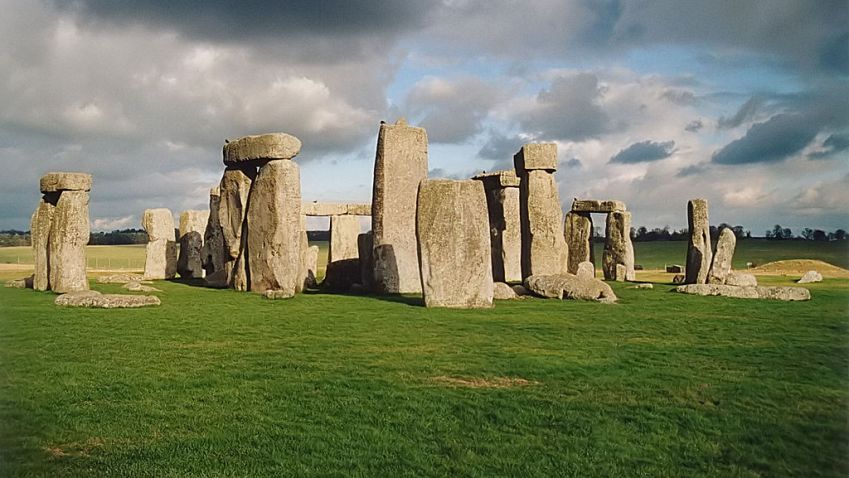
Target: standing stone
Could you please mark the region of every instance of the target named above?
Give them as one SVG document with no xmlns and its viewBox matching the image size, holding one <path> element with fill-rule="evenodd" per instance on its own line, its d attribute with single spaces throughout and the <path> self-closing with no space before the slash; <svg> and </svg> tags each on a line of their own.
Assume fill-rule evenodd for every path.
<svg viewBox="0 0 849 478">
<path fill-rule="evenodd" d="M 481 174 L 472 178 L 483 182 L 486 195 L 489 220 L 493 277 L 496 282 L 521 282 L 522 278 L 521 265 L 521 235 L 519 178 L 512 170 Z"/>
<path fill-rule="evenodd" d="M 355 258 L 359 257 L 357 238 L 360 232 L 360 224 L 357 216 L 342 216 L 339 215 L 330 217 L 330 237 L 328 253 L 328 264 L 340 260 Z"/>
<path fill-rule="evenodd" d="M 593 262 L 587 261 L 579 263 L 575 276 L 576 274 L 579 278 L 588 279 L 595 278 L 595 270 Z"/>
<path fill-rule="evenodd" d="M 226 286 L 225 257 L 227 253 L 225 250 L 223 233 L 219 217 L 220 201 L 220 189 L 217 185 L 210 190 L 208 219 L 204 233 L 202 253 L 202 263 L 208 283 L 215 286 L 222 287 Z"/>
<path fill-rule="evenodd" d="M 421 265 L 421 283 L 426 307 L 447 307 L 458 308 L 491 307 L 493 299 L 493 287 L 488 220 L 485 193 L 481 183 L 473 180 L 458 181 L 450 180 L 424 180 L 419 187 L 416 231 Z"/>
<path fill-rule="evenodd" d="M 33 286 L 34 290 L 45 291 L 50 289 L 49 278 L 49 240 L 51 225 L 55 209 L 55 202 L 58 198 L 56 194 L 46 194 L 44 199 L 41 200 L 31 219 L 31 240 L 34 256 L 34 265 Z"/>
<path fill-rule="evenodd" d="M 177 255 L 177 248 L 175 240 L 175 230 L 173 216 L 170 210 L 163 208 L 145 210 L 142 219 L 142 225 L 148 235 L 149 242 L 146 246 L 146 255 L 143 279 L 152 280 L 172 279 L 176 275 Z"/>
<path fill-rule="evenodd" d="M 309 268 L 308 255 L 310 246 L 309 245 L 307 230 L 307 219 L 305 215 L 301 214 L 300 223 L 299 246 L 300 261 L 299 268 L 299 273 L 295 292 L 301 292 L 311 286 L 314 282 L 314 280 L 311 281 L 309 277 Z"/>
<path fill-rule="evenodd" d="M 605 280 L 622 281 L 635 281 L 634 256 L 633 245 L 630 238 L 631 220 L 631 212 L 621 211 L 615 211 L 607 214 L 606 227 L 606 235 L 605 246 L 602 259 L 602 266 Z"/>
<path fill-rule="evenodd" d="M 88 243 L 90 235 L 89 216 L 89 195 L 87 191 L 77 190 L 65 190 L 60 193 L 52 218 L 48 248 L 49 280 L 50 289 L 58 293 L 88 290 L 89 286 L 86 276 L 86 252 L 85 248 Z"/>
<path fill-rule="evenodd" d="M 586 213 L 570 211 L 566 216 L 564 227 L 565 237 L 569 252 L 568 261 L 568 273 L 577 274 L 579 266 L 582 262 L 593 262 L 593 245 L 592 241 L 593 225 L 590 213 Z"/>
<path fill-rule="evenodd" d="M 301 231 L 301 206 L 299 169 L 296 163 L 286 160 L 273 160 L 261 167 L 251 189 L 247 214 L 247 239 L 249 290 L 261 293 L 267 290 L 299 291 L 297 283 L 300 275 L 301 253 L 300 239 Z"/>
<path fill-rule="evenodd" d="M 381 293 L 421 293 L 416 237 L 416 205 L 419 183 L 428 177 L 427 134 L 423 128 L 409 126 L 402 118 L 395 125 L 381 124 L 378 138 L 374 174 L 372 218 L 374 248 L 375 288 Z"/>
<path fill-rule="evenodd" d="M 374 269 L 373 256 L 373 232 L 369 231 L 366 233 L 359 234 L 357 239 L 361 271 L 360 283 L 365 291 L 369 291 L 373 289 L 374 284 L 373 273 Z"/>
<path fill-rule="evenodd" d="M 522 239 L 522 274 L 524 278 L 534 275 L 547 275 L 565 273 L 568 267 L 568 250 L 563 233 L 563 218 L 557 186 L 553 174 L 556 168 L 557 158 L 556 143 L 526 144 L 514 157 L 515 170 L 520 179 L 520 212 Z"/>
<path fill-rule="evenodd" d="M 706 284 L 709 270 L 712 260 L 712 250 L 709 232 L 708 205 L 706 199 L 693 199 L 688 202 L 688 216 L 689 238 L 686 262 L 685 279 L 685 284 Z"/>
<path fill-rule="evenodd" d="M 319 247 L 315 245 L 308 247 L 305 256 L 305 265 L 306 271 L 304 283 L 305 288 L 314 288 L 318 285 L 317 276 L 317 263 L 319 251 Z"/>
<path fill-rule="evenodd" d="M 711 268 L 708 277 L 708 283 L 715 284 L 724 284 L 728 275 L 732 268 L 732 261 L 736 244 L 736 237 L 732 230 L 726 227 L 720 232 L 715 253 L 714 252 Z"/>
<path fill-rule="evenodd" d="M 177 271 L 182 278 L 199 278 L 203 277 L 202 251 L 203 245 L 203 235 L 205 231 L 208 219 L 208 211 L 187 210 L 182 212 L 180 217 L 179 238 L 180 248 L 177 266 Z"/>
<path fill-rule="evenodd" d="M 245 234 L 249 195 L 252 183 L 256 176 L 256 166 L 230 166 L 225 170 L 219 186 L 220 192 L 218 215 L 222 231 L 225 253 L 225 259 L 224 269 L 227 274 L 226 282 L 228 286 L 243 291 L 248 289 L 247 255 L 245 249 L 247 238 Z"/>
</svg>

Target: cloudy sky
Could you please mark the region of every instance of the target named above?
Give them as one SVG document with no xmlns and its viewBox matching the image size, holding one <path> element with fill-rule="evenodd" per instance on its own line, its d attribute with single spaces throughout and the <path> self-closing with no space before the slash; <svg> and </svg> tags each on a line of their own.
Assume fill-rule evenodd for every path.
<svg viewBox="0 0 849 478">
<path fill-rule="evenodd" d="M 38 196 L 38 177 L 49 170 L 86 171 L 94 174 L 91 211 L 94 229 L 139 227 L 139 214 L 148 207 L 206 208 L 208 189 L 220 179 L 223 139 L 280 130 L 301 137 L 302 194 L 305 200 L 369 201 L 378 122 L 403 117 L 428 129 L 431 177 L 466 178 L 478 171 L 506 168 L 523 142 L 550 141 L 558 143 L 560 195 L 566 209 L 573 197 L 624 199 L 633 213 L 635 225 L 685 227 L 687 198 L 704 197 L 710 201 L 711 222 L 741 224 L 760 235 L 777 222 L 789 228 L 849 229 L 849 3 L 838 1 L 536 0 L 363 1 L 156 0 L 0 0 L 0 229 L 26 229 Z"/>
</svg>

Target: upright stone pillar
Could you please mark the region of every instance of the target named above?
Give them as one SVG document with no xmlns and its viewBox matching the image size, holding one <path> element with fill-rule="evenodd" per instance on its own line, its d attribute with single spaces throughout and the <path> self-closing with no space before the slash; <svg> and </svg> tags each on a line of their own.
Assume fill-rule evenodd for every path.
<svg viewBox="0 0 849 478">
<path fill-rule="evenodd" d="M 374 174 L 372 218 L 374 249 L 374 275 L 376 291 L 386 293 L 421 293 L 416 237 L 416 203 L 419 183 L 428 176 L 427 135 L 425 129 L 409 126 L 402 118 L 395 125 L 381 124 L 378 138 Z"/>
<path fill-rule="evenodd" d="M 148 243 L 146 247 L 146 255 L 144 271 L 144 278 L 150 280 L 173 279 L 176 273 L 177 253 L 175 227 L 172 213 L 169 209 L 161 208 L 144 210 L 142 219 L 142 225 L 148 235 Z"/>
<path fill-rule="evenodd" d="M 572 274 L 578 274 L 579 265 L 583 262 L 594 263 L 592 238 L 593 230 L 593 225 L 591 214 L 587 213 L 570 211 L 566 215 L 564 227 L 565 238 L 568 248 L 569 253 L 568 258 L 568 272 Z"/>
<path fill-rule="evenodd" d="M 549 275 L 567 272 L 568 251 L 563 232 L 563 216 L 557 186 L 553 176 L 557 162 L 557 149 L 554 143 L 525 144 L 514 157 L 515 170 L 520 179 L 520 214 L 522 237 L 522 274 L 524 278 L 534 275 Z"/>
<path fill-rule="evenodd" d="M 313 268 L 313 278 L 311 281 L 309 276 L 310 272 L 310 257 L 309 259 L 310 248 L 308 240 L 307 227 L 307 219 L 305 215 L 303 215 L 303 205 L 302 207 L 300 223 L 299 245 L 301 262 L 299 268 L 299 274 L 297 283 L 296 292 L 301 292 L 314 284 L 314 265 Z"/>
<path fill-rule="evenodd" d="M 86 246 L 90 238 L 89 215 L 89 193 L 92 182 L 91 175 L 84 173 L 51 172 L 43 176 L 40 181 L 40 190 L 44 195 L 32 219 L 32 240 L 35 259 L 34 288 L 41 290 L 52 290 L 59 293 L 88 290 L 89 286 L 86 276 Z"/>
<path fill-rule="evenodd" d="M 688 202 L 688 218 L 689 236 L 685 274 L 685 284 L 703 284 L 707 282 L 709 270 L 712 260 L 712 249 L 709 231 L 708 204 L 705 199 L 693 199 Z"/>
<path fill-rule="evenodd" d="M 635 281 L 634 256 L 633 244 L 630 238 L 631 220 L 631 212 L 623 211 L 608 212 L 606 223 L 606 233 L 605 246 L 602 259 L 602 266 L 605 280 L 620 281 Z"/>
<path fill-rule="evenodd" d="M 202 253 L 203 268 L 205 272 L 206 280 L 208 285 L 218 287 L 227 287 L 227 274 L 225 267 L 227 252 L 225 248 L 223 233 L 219 215 L 220 205 L 220 186 L 215 186 L 210 191 L 209 207 L 210 207 L 208 219 L 204 234 Z"/>
<path fill-rule="evenodd" d="M 489 220 L 493 278 L 497 282 L 522 282 L 521 257 L 520 193 L 519 189 L 520 181 L 513 170 L 480 174 L 472 178 L 482 182 L 485 190 Z"/>
<path fill-rule="evenodd" d="M 358 216 L 342 215 L 336 215 L 330 217 L 330 237 L 328 253 L 328 264 L 334 262 L 346 259 L 358 258 L 359 256 L 357 239 L 360 233 L 360 226 Z"/>
<path fill-rule="evenodd" d="M 709 275 L 706 281 L 711 284 L 725 284 L 727 276 L 731 273 L 733 256 L 736 248 L 736 237 L 733 231 L 729 228 L 725 226 L 720 233 L 717 242 L 716 250 L 713 256 Z"/>
<path fill-rule="evenodd" d="M 426 307 L 441 307 L 462 308 L 491 307 L 493 298 L 493 282 L 489 225 L 485 194 L 481 182 L 472 180 L 459 181 L 451 180 L 425 180 L 420 185 L 418 197 L 417 224 L 416 229 L 421 266 L 420 274 L 424 299 Z"/>
<path fill-rule="evenodd" d="M 357 239 L 359 256 L 361 272 L 360 277 L 360 282 L 364 290 L 369 291 L 373 290 L 374 286 L 374 280 L 373 245 L 373 231 L 359 234 Z"/>
<path fill-rule="evenodd" d="M 177 271 L 182 278 L 202 278 L 204 273 L 202 257 L 203 239 L 203 235 L 206 229 L 209 213 L 208 211 L 190 210 L 182 212 L 180 216 L 179 231 L 179 241 L 180 247 L 177 265 Z"/>
<path fill-rule="evenodd" d="M 247 258 L 244 254 L 246 245 L 246 219 L 248 207 L 249 192 L 257 170 L 256 165 L 236 164 L 228 165 L 219 184 L 220 192 L 218 215 L 222 231 L 225 252 L 224 261 L 224 269 L 227 276 L 225 280 L 227 286 L 235 289 L 244 291 L 248 289 Z"/>
</svg>

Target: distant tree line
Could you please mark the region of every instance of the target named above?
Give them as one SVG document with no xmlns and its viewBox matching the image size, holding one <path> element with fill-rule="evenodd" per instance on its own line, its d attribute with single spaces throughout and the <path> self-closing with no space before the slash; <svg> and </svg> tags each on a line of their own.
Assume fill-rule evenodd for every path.
<svg viewBox="0 0 849 478">
<path fill-rule="evenodd" d="M 832 232 L 827 232 L 823 230 L 819 229 L 804 228 L 798 236 L 795 236 L 790 228 L 785 228 L 780 225 L 776 224 L 772 229 L 765 232 L 765 238 L 772 240 L 776 240 L 799 239 L 824 242 L 833 241 L 843 241 L 847 239 L 847 235 L 846 231 L 842 229 L 838 229 Z"/>
</svg>

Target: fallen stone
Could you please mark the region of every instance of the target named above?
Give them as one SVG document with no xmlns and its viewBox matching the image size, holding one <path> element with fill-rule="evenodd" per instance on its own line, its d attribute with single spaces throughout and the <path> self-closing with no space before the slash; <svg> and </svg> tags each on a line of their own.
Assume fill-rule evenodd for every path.
<svg viewBox="0 0 849 478">
<path fill-rule="evenodd" d="M 595 278 L 595 271 L 594 264 L 589 261 L 585 261 L 578 264 L 577 271 L 576 275 L 580 278 Z"/>
<path fill-rule="evenodd" d="M 162 239 L 171 241 L 175 241 L 176 236 L 175 231 L 175 225 L 172 213 L 169 209 L 163 208 L 156 208 L 154 209 L 146 209 L 143 214 L 142 221 L 142 225 L 148 235 L 149 241 L 151 242 Z"/>
<path fill-rule="evenodd" d="M 493 298 L 493 286 L 488 216 L 483 185 L 476 180 L 424 180 L 419 187 L 416 232 L 421 263 L 421 282 L 426 307 L 474 308 L 491 307 Z"/>
<path fill-rule="evenodd" d="M 583 200 L 575 199 L 572 204 L 571 211 L 583 213 L 607 213 L 627 210 L 625 203 L 617 200 Z"/>
<path fill-rule="evenodd" d="M 649 283 L 641 283 L 633 286 L 627 287 L 630 289 L 654 289 L 653 284 Z"/>
<path fill-rule="evenodd" d="M 589 261 L 590 263 L 593 259 L 593 245 L 592 241 L 593 229 L 593 224 L 592 219 L 589 213 L 571 211 L 566 214 L 564 226 L 564 233 L 569 253 L 568 260 L 568 272 L 574 274 L 578 273 L 580 264 Z"/>
<path fill-rule="evenodd" d="M 424 129 L 410 126 L 402 119 L 393 125 L 381 124 L 378 138 L 374 174 L 372 213 L 374 274 L 375 289 L 382 293 L 422 293 L 416 237 L 416 208 L 419 183 L 428 176 L 427 134 Z"/>
<path fill-rule="evenodd" d="M 753 286 L 742 287 L 723 284 L 689 284 L 678 286 L 675 290 L 681 293 L 705 296 L 719 296 L 735 298 L 756 299 L 791 301 L 801 301 L 810 300 L 810 293 L 808 289 L 797 287 L 775 287 Z"/>
<path fill-rule="evenodd" d="M 524 145 L 518 153 L 514 157 L 514 163 L 515 171 L 521 176 L 521 171 L 542 170 L 552 172 L 557 169 L 557 145 L 554 143 L 532 143 Z"/>
<path fill-rule="evenodd" d="M 693 199 L 688 202 L 688 218 L 689 236 L 685 274 L 687 284 L 706 284 L 712 259 L 712 249 L 709 231 L 708 204 L 705 199 Z"/>
<path fill-rule="evenodd" d="M 34 212 L 31 219 L 31 241 L 34 257 L 34 265 L 33 286 L 34 290 L 45 291 L 50 288 L 49 279 L 49 241 L 51 226 L 55 209 L 55 202 L 59 199 L 55 195 L 45 195 Z"/>
<path fill-rule="evenodd" d="M 606 227 L 606 237 L 602 260 L 602 268 L 605 280 L 620 281 L 635 281 L 634 252 L 633 245 L 630 238 L 631 220 L 631 213 L 626 211 L 615 211 L 607 214 Z"/>
<path fill-rule="evenodd" d="M 736 237 L 731 229 L 726 227 L 722 229 L 719 235 L 715 252 L 714 252 L 711 266 L 707 281 L 713 284 L 723 284 L 731 270 L 733 257 L 736 245 Z"/>
<path fill-rule="evenodd" d="M 510 285 L 502 282 L 495 282 L 493 285 L 493 299 L 498 300 L 510 300 L 519 298 L 519 296 Z"/>
<path fill-rule="evenodd" d="M 295 289 L 271 289 L 263 292 L 263 296 L 267 299 L 274 300 L 280 300 L 293 298 L 295 295 Z"/>
<path fill-rule="evenodd" d="M 42 193 L 48 193 L 62 191 L 90 191 L 92 184 L 92 176 L 86 173 L 70 172 L 50 172 L 41 177 L 40 182 L 40 189 Z"/>
<path fill-rule="evenodd" d="M 161 290 L 157 288 L 147 285 L 141 283 L 136 281 L 132 281 L 124 284 L 122 287 L 132 292 L 161 292 Z"/>
<path fill-rule="evenodd" d="M 301 150 L 301 140 L 291 135 L 283 133 L 269 133 L 271 134 L 252 135 L 225 142 L 223 153 L 225 165 L 258 160 L 288 160 L 294 158 Z"/>
<path fill-rule="evenodd" d="M 593 278 L 583 278 L 570 274 L 555 274 L 553 275 L 538 275 L 527 278 L 525 282 L 525 287 L 540 297 L 549 298 L 585 300 L 593 300 L 601 302 L 614 302 L 618 300 L 611 287 L 600 280 Z"/>
<path fill-rule="evenodd" d="M 149 306 L 157 306 L 161 304 L 160 299 L 155 296 L 115 294 L 101 294 L 100 292 L 88 290 L 63 294 L 55 299 L 54 303 L 59 306 L 74 307 L 97 308 L 135 308 Z"/>
<path fill-rule="evenodd" d="M 756 286 L 758 285 L 756 277 L 752 274 L 741 272 L 731 270 L 726 276 L 724 284 L 732 286 Z"/>
<path fill-rule="evenodd" d="M 97 282 L 103 284 L 124 284 L 132 282 L 141 282 L 145 280 L 144 276 L 138 274 L 128 273 L 120 273 L 116 274 L 100 276 L 97 278 Z"/>
<path fill-rule="evenodd" d="M 82 190 L 64 190 L 59 196 L 52 218 L 49 236 L 48 253 L 49 285 L 51 290 L 60 293 L 87 290 L 89 286 L 86 276 L 86 246 L 89 241 L 90 234 L 89 215 L 89 193 Z"/>
<path fill-rule="evenodd" d="M 805 273 L 796 283 L 811 283 L 820 282 L 823 280 L 823 276 L 818 271 L 812 270 Z"/>
</svg>

